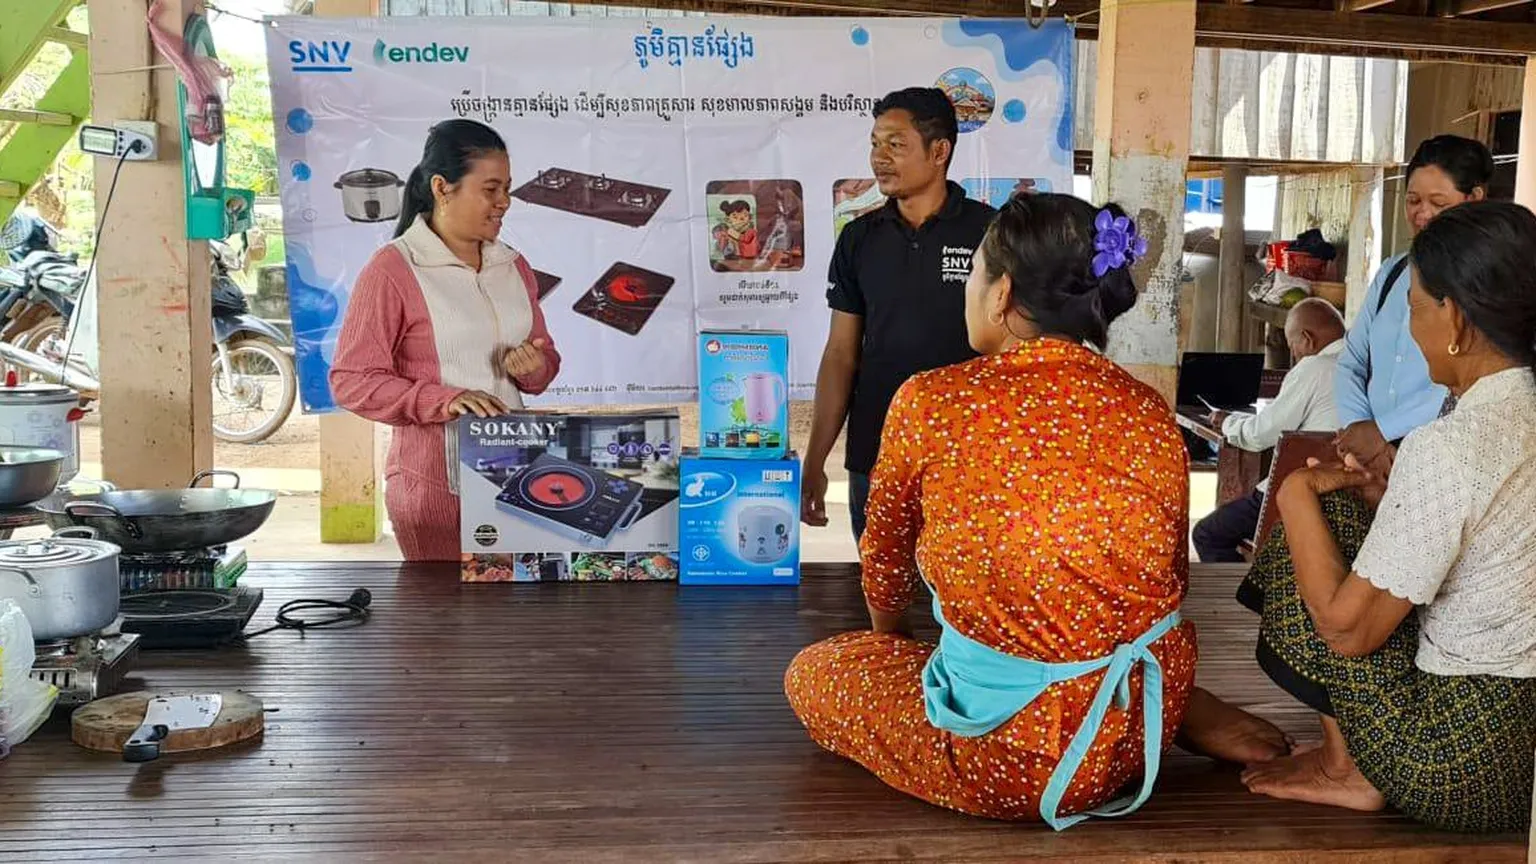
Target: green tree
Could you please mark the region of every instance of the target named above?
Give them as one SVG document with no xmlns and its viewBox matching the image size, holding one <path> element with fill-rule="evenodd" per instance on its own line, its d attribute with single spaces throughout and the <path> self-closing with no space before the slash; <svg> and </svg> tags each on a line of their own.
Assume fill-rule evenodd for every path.
<svg viewBox="0 0 1536 864">
<path fill-rule="evenodd" d="M 225 125 L 226 183 L 237 188 L 251 189 L 259 196 L 277 195 L 277 166 L 269 82 L 264 58 L 233 56 L 221 58 L 233 71 L 225 111 Z"/>
</svg>

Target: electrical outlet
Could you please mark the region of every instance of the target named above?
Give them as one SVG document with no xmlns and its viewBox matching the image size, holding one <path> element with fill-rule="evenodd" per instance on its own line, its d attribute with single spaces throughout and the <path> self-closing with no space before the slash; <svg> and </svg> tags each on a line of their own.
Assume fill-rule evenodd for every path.
<svg viewBox="0 0 1536 864">
<path fill-rule="evenodd" d="M 127 161 L 154 161 L 157 157 L 157 124 L 152 121 L 121 121 L 114 126 L 82 125 L 79 134 L 79 146 L 83 152 L 111 158 L 121 158 Z"/>
</svg>

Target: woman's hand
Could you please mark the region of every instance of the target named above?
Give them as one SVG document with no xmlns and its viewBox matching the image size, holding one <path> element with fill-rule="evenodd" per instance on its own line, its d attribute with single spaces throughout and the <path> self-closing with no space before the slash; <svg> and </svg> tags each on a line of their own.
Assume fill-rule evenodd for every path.
<svg viewBox="0 0 1536 864">
<path fill-rule="evenodd" d="M 1385 450 L 1391 449 L 1376 423 L 1369 420 L 1354 422 L 1339 433 L 1334 443 L 1340 459 L 1353 455 L 1361 465 L 1371 465 L 1379 462 Z"/>
<path fill-rule="evenodd" d="M 535 376 L 544 372 L 548 364 L 548 360 L 544 350 L 548 341 L 540 336 L 527 341 L 516 347 L 507 350 L 502 359 L 502 365 L 505 372 L 510 378 L 517 379 Z"/>
<path fill-rule="evenodd" d="M 448 404 L 447 411 L 452 418 L 472 414 L 482 419 L 507 413 L 508 409 L 505 403 L 493 394 L 475 390 L 466 390 L 458 395 Z"/>
<path fill-rule="evenodd" d="M 1386 489 L 1386 480 L 1378 473 L 1363 466 L 1353 455 L 1348 455 L 1342 463 L 1324 464 L 1316 458 L 1307 459 L 1307 468 L 1293 473 L 1285 485 L 1290 488 L 1293 483 L 1302 485 L 1315 497 L 1346 489 L 1355 489 L 1373 509 L 1378 505 Z"/>
<path fill-rule="evenodd" d="M 886 633 L 907 636 L 911 636 L 911 628 L 904 612 L 891 612 L 869 605 L 868 609 L 871 621 L 871 629 L 878 633 Z"/>
</svg>

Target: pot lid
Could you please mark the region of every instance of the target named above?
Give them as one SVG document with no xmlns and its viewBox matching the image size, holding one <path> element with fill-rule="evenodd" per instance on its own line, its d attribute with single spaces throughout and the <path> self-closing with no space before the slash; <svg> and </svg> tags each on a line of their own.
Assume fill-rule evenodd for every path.
<svg viewBox="0 0 1536 864">
<path fill-rule="evenodd" d="M 55 537 L 36 540 L 0 542 L 0 566 L 8 566 L 23 568 L 51 567 L 91 563 L 118 555 L 118 548 L 105 542 L 73 537 Z"/>
<path fill-rule="evenodd" d="M 78 402 L 79 394 L 71 388 L 61 385 L 42 382 L 34 382 L 12 386 L 0 386 L 0 405 L 74 404 Z"/>
<path fill-rule="evenodd" d="M 402 183 L 398 175 L 383 169 L 366 168 L 347 172 L 340 176 L 337 182 L 339 186 L 370 188 L 378 188 L 396 186 Z"/>
</svg>

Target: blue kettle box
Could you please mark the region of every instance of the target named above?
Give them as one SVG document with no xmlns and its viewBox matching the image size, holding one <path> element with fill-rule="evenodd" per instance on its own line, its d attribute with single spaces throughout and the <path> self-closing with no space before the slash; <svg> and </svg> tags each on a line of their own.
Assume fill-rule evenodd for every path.
<svg viewBox="0 0 1536 864">
<path fill-rule="evenodd" d="M 799 519 L 800 505 L 800 461 L 792 455 L 782 460 L 707 459 L 685 454 L 680 467 L 679 529 L 679 578 L 682 585 L 798 585 L 800 577 Z"/>
<path fill-rule="evenodd" d="M 786 331 L 708 330 L 699 333 L 698 354 L 700 421 L 700 456 L 704 458 L 735 459 L 783 459 L 788 452 L 789 410 L 788 390 L 789 370 L 789 343 Z"/>
</svg>

